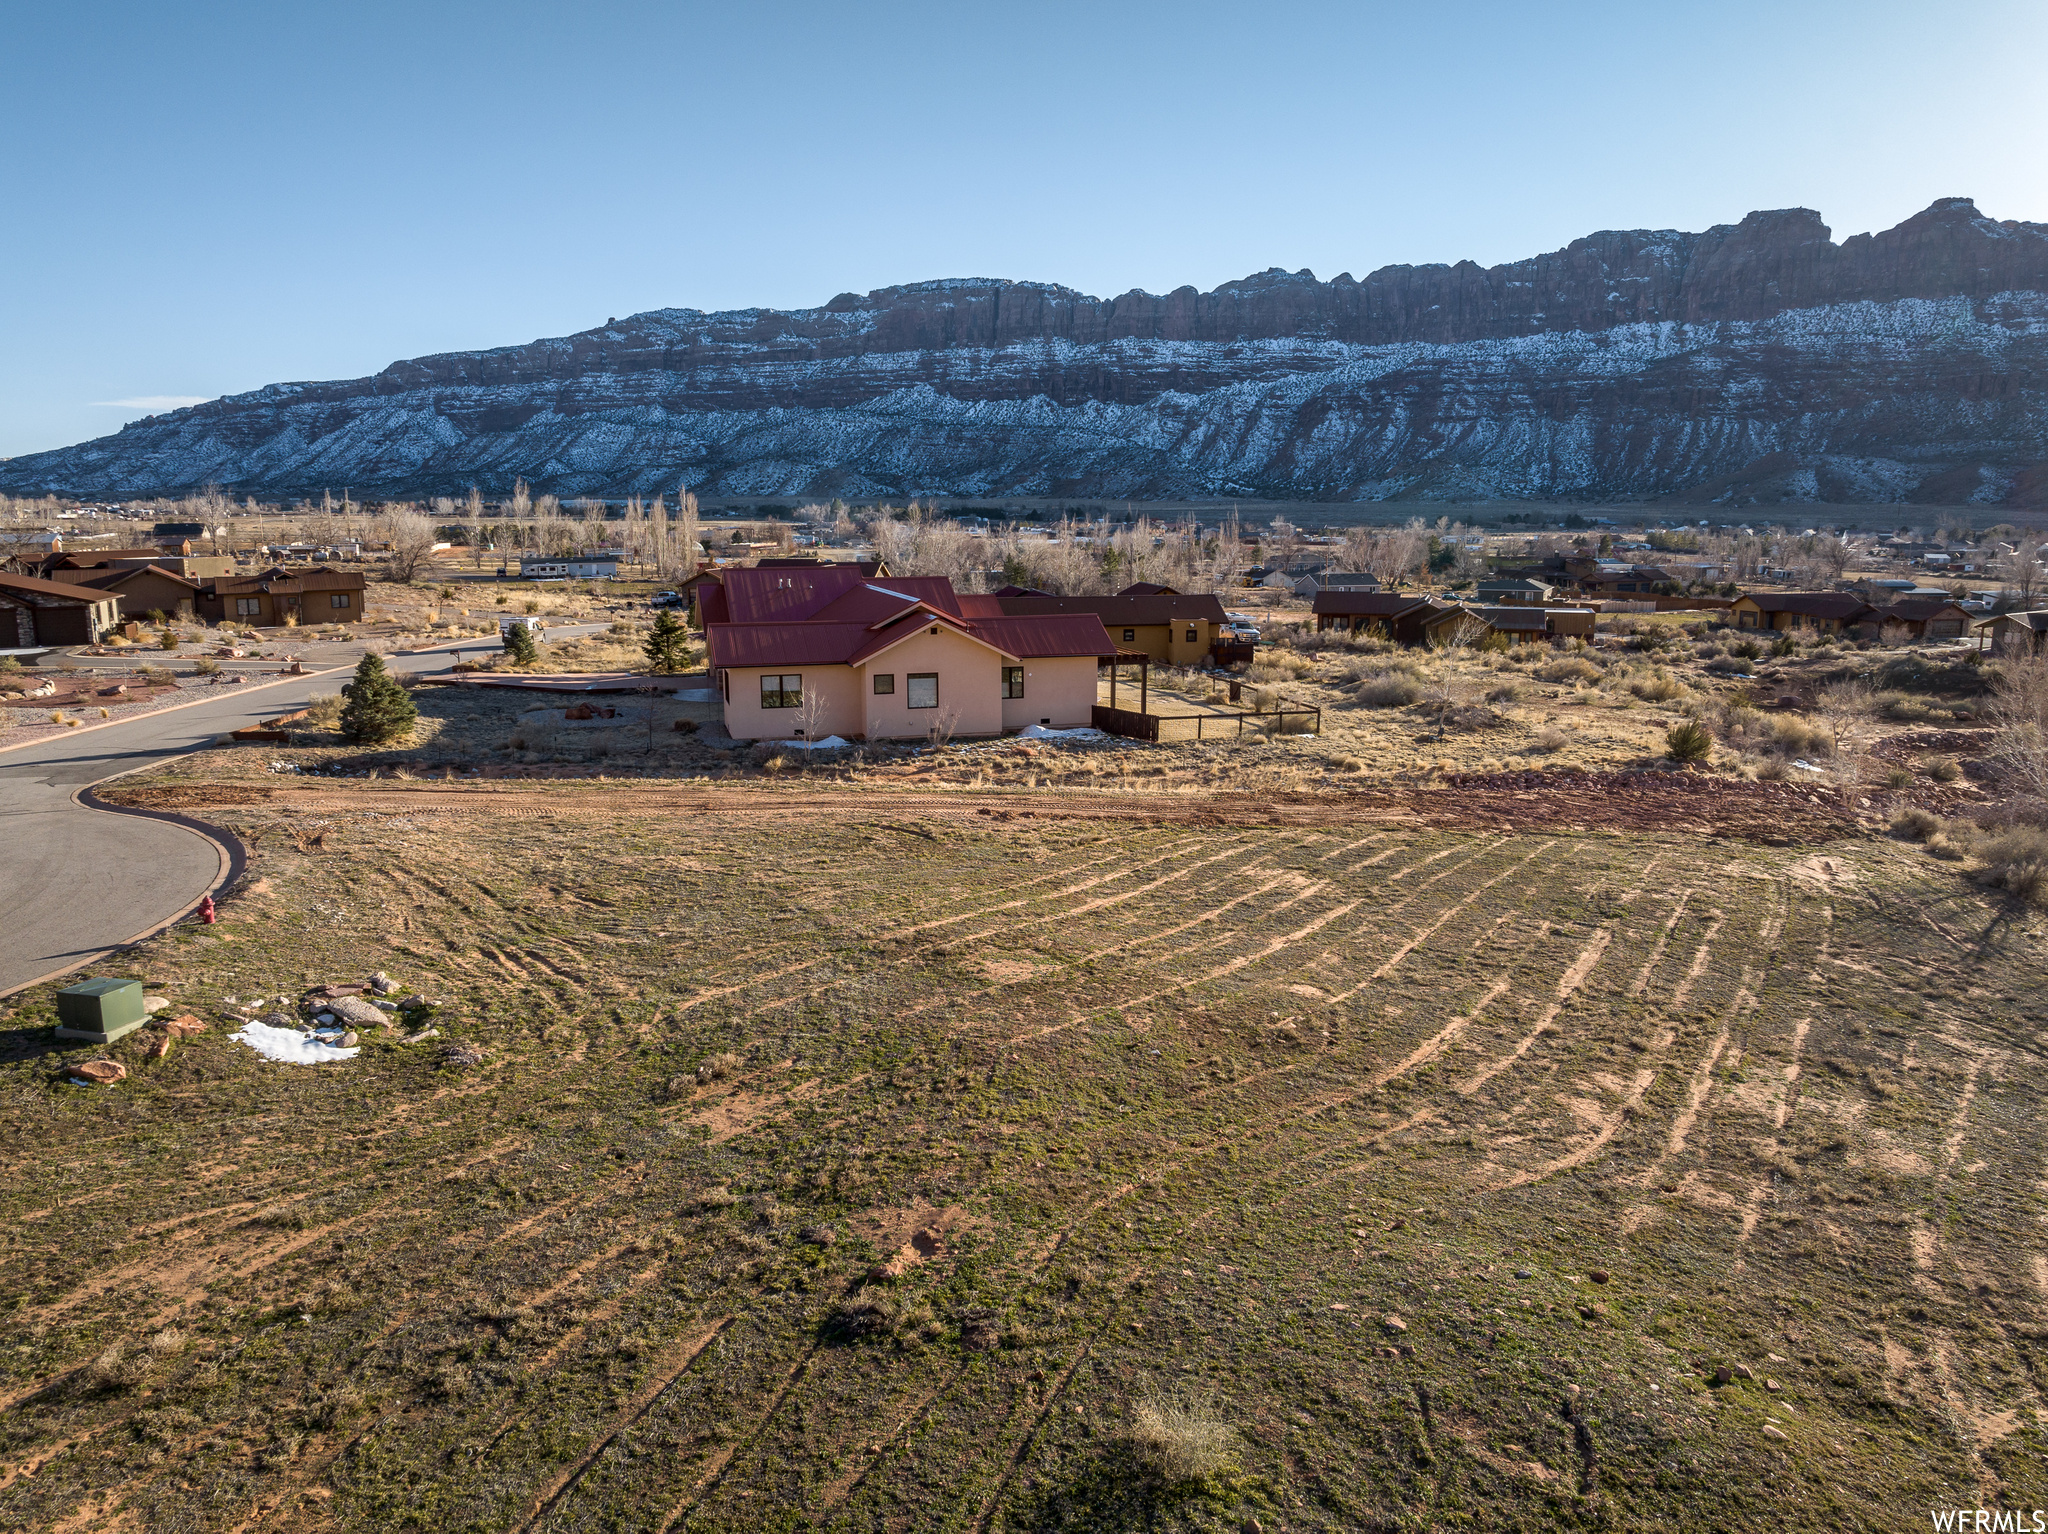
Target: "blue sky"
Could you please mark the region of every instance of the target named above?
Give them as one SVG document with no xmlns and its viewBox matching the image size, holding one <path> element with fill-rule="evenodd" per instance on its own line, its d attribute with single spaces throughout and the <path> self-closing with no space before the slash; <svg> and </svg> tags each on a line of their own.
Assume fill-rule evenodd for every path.
<svg viewBox="0 0 2048 1534">
<path fill-rule="evenodd" d="M 1762 207 L 1813 206 L 1840 237 L 1893 224 L 1941 196 L 1972 195 L 1989 215 L 2048 221 L 2048 6 L 2013 3 L 1409 4 L 712 5 L 456 3 L 24 5 L 0 0 L 9 96 L 0 131 L 0 456 L 96 437 L 157 407 L 287 380 L 361 376 L 403 356 L 522 342 L 655 307 L 805 306 L 890 283 L 959 275 L 1055 280 L 1098 294 L 1216 283 L 1272 266 L 1357 275 L 1389 262 L 1513 260 L 1603 227 L 1705 227 Z"/>
</svg>

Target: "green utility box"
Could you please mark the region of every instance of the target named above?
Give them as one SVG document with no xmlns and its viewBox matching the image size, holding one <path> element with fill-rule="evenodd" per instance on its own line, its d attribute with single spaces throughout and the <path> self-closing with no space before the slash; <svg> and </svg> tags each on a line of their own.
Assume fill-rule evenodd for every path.
<svg viewBox="0 0 2048 1534">
<path fill-rule="evenodd" d="M 109 1043 L 140 1027 L 146 1019 L 143 988 L 139 981 L 96 977 L 57 992 L 58 1017 L 56 1037 L 83 1040 L 102 1044 Z"/>
</svg>

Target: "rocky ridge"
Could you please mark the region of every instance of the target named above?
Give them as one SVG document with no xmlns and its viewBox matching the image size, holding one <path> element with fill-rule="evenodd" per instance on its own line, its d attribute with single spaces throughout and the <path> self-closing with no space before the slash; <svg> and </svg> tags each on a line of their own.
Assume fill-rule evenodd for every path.
<svg viewBox="0 0 2048 1534">
<path fill-rule="evenodd" d="M 415 358 L 350 382 L 278 384 L 132 424 L 109 438 L 0 463 L 0 490 L 139 495 L 215 482 L 269 497 L 347 484 L 369 494 L 502 493 L 516 476 L 561 495 L 667 490 L 746 494 L 1476 499 L 1533 497 L 2038 503 L 2048 490 L 2048 225 L 1988 219 L 1967 199 L 1945 199 L 1891 230 L 1836 242 L 1810 209 L 1764 212 L 1704 232 L 1606 231 L 1518 263 L 1386 267 L 1359 279 L 1272 270 L 1217 289 L 1099 298 L 1047 283 L 953 278 L 840 296 L 812 310 L 656 311 L 523 346 Z"/>
</svg>

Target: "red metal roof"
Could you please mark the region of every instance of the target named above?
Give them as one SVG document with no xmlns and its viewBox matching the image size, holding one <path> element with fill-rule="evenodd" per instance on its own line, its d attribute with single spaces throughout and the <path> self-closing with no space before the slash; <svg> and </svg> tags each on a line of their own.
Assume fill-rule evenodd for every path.
<svg viewBox="0 0 2048 1534">
<path fill-rule="evenodd" d="M 906 586 L 929 590 L 927 582 L 950 588 L 941 578 L 920 578 L 908 582 L 895 580 L 840 595 L 823 606 L 819 617 L 806 621 L 726 622 L 707 617 L 706 631 L 709 665 L 724 668 L 837 664 L 856 665 L 937 624 L 1011 659 L 1097 656 L 1114 650 L 1100 621 L 1092 614 L 1030 617 L 983 615 L 979 609 L 989 598 L 967 598 L 978 607 L 975 617 L 959 617 L 923 600 L 905 602 Z M 864 621 L 850 621 L 841 615 L 847 612 L 869 613 L 878 606 L 887 609 Z"/>
<path fill-rule="evenodd" d="M 1013 617 L 1093 614 L 1105 626 L 1170 624 L 1189 621 L 1220 623 L 1228 621 L 1220 600 L 1212 593 L 1047 597 L 1017 597 L 1000 599 L 1005 612 Z"/>
<path fill-rule="evenodd" d="M 738 569 L 722 572 L 725 615 L 717 620 L 745 624 L 800 621 L 829 616 L 823 610 L 832 606 L 831 620 L 873 622 L 916 601 L 924 601 L 943 612 L 958 614 L 957 599 L 950 582 L 941 577 L 866 576 L 857 566 L 843 564 L 827 566 Z"/>
</svg>

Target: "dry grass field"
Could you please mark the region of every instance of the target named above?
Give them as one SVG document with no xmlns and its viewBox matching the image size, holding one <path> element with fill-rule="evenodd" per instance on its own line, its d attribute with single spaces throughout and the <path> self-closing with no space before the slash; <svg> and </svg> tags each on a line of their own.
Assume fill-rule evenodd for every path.
<svg viewBox="0 0 2048 1534">
<path fill-rule="evenodd" d="M 105 1091 L 66 1085 L 48 986 L 16 998 L 4 1025 L 6 1326 L 0 1345 L 0 1527 L 43 1530 L 571 1530 L 1908 1529 L 1938 1506 L 2046 1505 L 2042 917 L 1912 845 L 1863 832 L 1834 801 L 1780 783 L 1596 787 L 1554 800 L 1518 790 L 1283 796 L 786 783 L 511 785 L 208 780 L 215 755 L 127 790 L 232 824 L 254 853 L 219 927 L 179 929 L 123 962 L 209 1030 L 150 1061 L 137 1034 L 110 1049 L 132 1075 Z M 272 1065 L 227 1038 L 235 1005 L 379 971 L 434 1003 L 342 1065 Z"/>
</svg>

